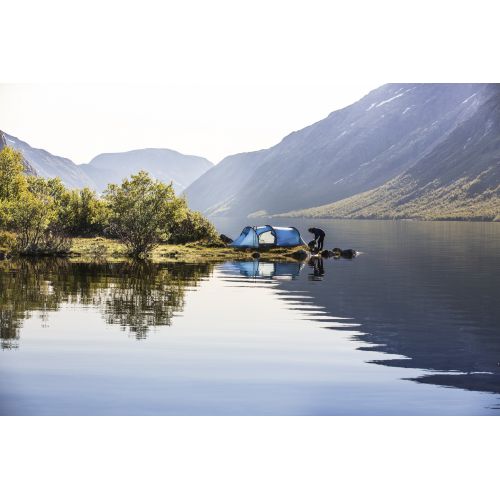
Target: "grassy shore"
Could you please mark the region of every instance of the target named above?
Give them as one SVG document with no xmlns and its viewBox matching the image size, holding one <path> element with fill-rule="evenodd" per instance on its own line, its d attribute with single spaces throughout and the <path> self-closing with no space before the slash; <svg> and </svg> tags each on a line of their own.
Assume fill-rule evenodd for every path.
<svg viewBox="0 0 500 500">
<path fill-rule="evenodd" d="M 209 246 L 197 243 L 175 245 L 163 244 L 155 248 L 150 257 L 154 262 L 222 262 L 228 260 L 251 260 L 256 250 L 239 250 L 231 247 L 221 246 Z M 96 238 L 75 238 L 72 243 L 70 259 L 77 261 L 90 261 L 94 260 L 117 261 L 127 260 L 126 247 L 118 241 L 104 238 L 98 237 Z M 259 251 L 260 258 L 278 261 L 289 261 L 296 260 L 293 255 L 304 247 L 295 247 L 293 248 L 276 248 L 265 251 Z"/>
</svg>

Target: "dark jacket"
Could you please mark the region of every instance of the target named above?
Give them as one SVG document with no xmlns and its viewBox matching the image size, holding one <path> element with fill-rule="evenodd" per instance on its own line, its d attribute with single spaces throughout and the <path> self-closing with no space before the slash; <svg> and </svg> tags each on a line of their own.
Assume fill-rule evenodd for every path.
<svg viewBox="0 0 500 500">
<path fill-rule="evenodd" d="M 313 233 L 315 237 L 315 239 L 319 239 L 321 237 L 325 238 L 325 233 L 322 229 L 316 228 L 311 228 Z"/>
</svg>

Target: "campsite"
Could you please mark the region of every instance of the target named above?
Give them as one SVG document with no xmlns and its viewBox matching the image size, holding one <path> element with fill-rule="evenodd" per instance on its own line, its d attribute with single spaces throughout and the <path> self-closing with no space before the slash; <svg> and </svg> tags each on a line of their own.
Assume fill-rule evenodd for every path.
<svg viewBox="0 0 500 500">
<path fill-rule="evenodd" d="M 195 243 L 180 244 L 159 244 L 150 254 L 147 260 L 154 262 L 221 262 L 229 260 L 253 260 L 256 249 L 252 247 L 237 248 L 221 243 L 214 245 Z M 82 261 L 103 260 L 112 262 L 130 260 L 126 247 L 118 241 L 99 237 L 93 238 L 74 238 L 68 257 L 71 261 Z M 282 247 L 262 248 L 258 249 L 259 259 L 274 260 L 303 260 L 304 253 L 296 253 L 307 249 L 302 246 L 297 247 Z"/>
<path fill-rule="evenodd" d="M 0 384 L 0 413 L 12 415 L 418 415 L 494 414 L 497 410 L 500 350 L 498 297 L 500 241 L 495 185 L 498 173 L 489 163 L 496 153 L 491 96 L 496 96 L 500 87 L 484 85 L 388 84 L 311 126 L 291 134 L 270 149 L 230 155 L 215 165 L 205 158 L 157 147 L 101 154 L 81 166 L 0 131 L 0 358 L 4 383 Z M 430 98 L 441 103 L 448 117 L 442 124 Z M 379 139 L 384 130 L 399 134 L 397 144 Z M 466 161 L 471 151 L 486 151 L 477 165 Z M 452 131 L 456 129 L 471 138 L 465 149 Z M 434 147 L 444 164 L 423 158 Z M 361 169 L 365 174 L 346 175 L 345 164 Z M 461 177 L 464 164 L 472 165 L 470 180 Z M 469 129 L 486 124 L 484 133 L 474 134 Z M 463 122 L 462 105 L 474 123 Z M 426 113 L 412 115 L 415 106 L 423 107 Z M 400 175 L 405 164 L 413 178 Z M 462 153 L 465 164 L 455 160 Z"/>
<path fill-rule="evenodd" d="M 498 62 L 500 3 L 489 0 L 360 1 L 314 0 L 279 1 L 189 0 L 102 1 L 18 0 L 2 3 L 0 85 L 0 422 L 4 423 L 0 446 L 1 493 L 4 500 L 331 500 L 471 500 L 497 497 L 500 400 L 500 66 Z"/>
<path fill-rule="evenodd" d="M 155 262 L 206 262 L 247 261 L 259 260 L 266 261 L 303 261 L 316 255 L 307 245 L 301 236 L 299 230 L 294 227 L 265 226 L 246 226 L 234 241 L 223 234 L 219 241 L 208 244 L 197 242 L 178 244 L 158 244 L 148 256 L 148 260 Z M 130 259 L 126 246 L 118 241 L 109 238 L 95 237 L 93 238 L 74 238 L 67 256 L 71 261 L 89 262 L 94 260 L 116 262 Z M 339 251 L 325 250 L 323 257 L 328 258 L 350 258 L 354 256 L 334 248 Z M 224 243 L 225 238 L 228 242 Z"/>
</svg>

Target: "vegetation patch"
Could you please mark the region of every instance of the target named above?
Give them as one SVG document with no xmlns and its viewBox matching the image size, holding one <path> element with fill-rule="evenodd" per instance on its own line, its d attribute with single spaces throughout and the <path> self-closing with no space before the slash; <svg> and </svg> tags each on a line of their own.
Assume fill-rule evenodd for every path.
<svg viewBox="0 0 500 500">
<path fill-rule="evenodd" d="M 252 260 L 253 249 L 236 249 L 222 244 L 216 245 L 197 242 L 182 244 L 168 244 L 162 243 L 158 245 L 147 255 L 148 259 L 154 262 L 183 262 L 187 263 L 222 262 L 229 260 Z M 111 262 L 129 260 L 130 258 L 126 245 L 115 239 L 98 237 L 94 238 L 74 238 L 69 256 L 72 261 L 90 262 L 94 260 L 103 260 Z M 279 248 L 263 251 L 259 251 L 260 259 L 278 261 L 292 261 L 298 259 L 297 252 L 303 250 L 302 246 L 292 248 Z"/>
<path fill-rule="evenodd" d="M 480 179 L 462 178 L 448 185 L 439 186 L 435 185 L 418 186 L 416 182 L 408 176 L 401 176 L 377 188 L 343 199 L 334 203 L 279 215 L 293 217 L 327 218 L 350 219 L 402 219 L 425 220 L 500 221 L 500 186 L 472 194 Z"/>
<path fill-rule="evenodd" d="M 20 152 L 5 146 L 0 152 L 0 255 L 58 256 L 81 255 L 86 258 L 103 259 L 130 257 L 137 258 L 174 258 L 180 255 L 179 248 L 165 245 L 198 242 L 199 248 L 219 248 L 222 244 L 213 224 L 200 213 L 189 209 L 186 199 L 175 195 L 172 184 L 166 184 L 153 179 L 145 172 L 140 172 L 123 181 L 120 185 L 110 184 L 101 198 L 91 189 L 67 189 L 59 178 L 48 179 L 24 173 L 26 164 Z M 182 255 L 190 255 L 193 251 L 183 250 Z M 213 255 L 221 250 L 212 250 Z"/>
</svg>

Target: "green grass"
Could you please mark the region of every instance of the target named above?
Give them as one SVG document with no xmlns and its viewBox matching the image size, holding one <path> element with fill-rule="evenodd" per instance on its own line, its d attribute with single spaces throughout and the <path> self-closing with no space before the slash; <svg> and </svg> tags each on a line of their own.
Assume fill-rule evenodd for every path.
<svg viewBox="0 0 500 500">
<path fill-rule="evenodd" d="M 444 186 L 429 186 L 419 187 L 407 177 L 402 177 L 391 181 L 377 188 L 330 204 L 298 211 L 293 211 L 283 215 L 294 217 L 354 219 L 399 219 L 432 220 L 487 221 L 500 221 L 500 187 L 492 188 L 472 195 L 476 180 L 460 179 L 452 184 Z"/>
<path fill-rule="evenodd" d="M 155 262 L 185 262 L 189 263 L 204 262 L 222 262 L 228 260 L 251 260 L 255 250 L 241 250 L 224 246 L 210 246 L 199 243 L 175 244 L 162 244 L 156 247 L 149 258 Z M 76 261 L 90 261 L 94 260 L 115 261 L 122 261 L 128 259 L 125 246 L 118 241 L 99 237 L 94 238 L 74 238 L 72 244 L 70 258 Z M 261 258 L 268 259 L 286 261 L 294 260 L 293 254 L 302 247 L 276 248 L 259 252 Z"/>
</svg>

